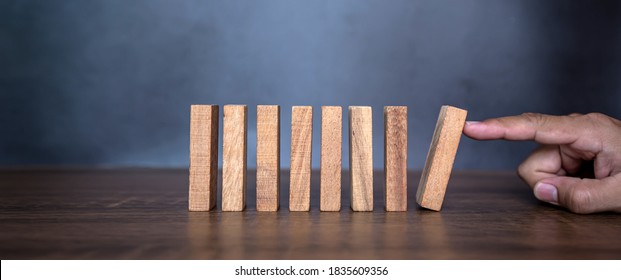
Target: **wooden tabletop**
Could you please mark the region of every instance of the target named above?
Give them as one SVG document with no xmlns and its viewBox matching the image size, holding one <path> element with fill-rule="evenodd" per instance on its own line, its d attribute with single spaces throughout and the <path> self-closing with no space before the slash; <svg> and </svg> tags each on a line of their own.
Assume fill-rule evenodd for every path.
<svg viewBox="0 0 621 280">
<path fill-rule="evenodd" d="M 0 259 L 621 259 L 621 215 L 608 213 L 592 215 L 576 215 L 559 208 L 541 203 L 534 199 L 530 190 L 512 173 L 456 172 L 451 178 L 442 212 L 434 212 L 418 208 L 415 203 L 415 195 L 420 173 L 409 172 L 408 211 L 388 213 L 383 210 L 383 172 L 375 172 L 375 212 L 352 212 L 349 207 L 348 175 L 343 176 L 343 208 L 339 213 L 320 212 L 318 199 L 319 173 L 312 173 L 311 212 L 288 212 L 288 172 L 282 174 L 281 210 L 277 212 L 255 212 L 254 171 L 248 173 L 248 206 L 245 212 L 187 212 L 188 170 L 152 169 L 52 169 L 46 170 L 2 169 L 0 173 Z"/>
</svg>

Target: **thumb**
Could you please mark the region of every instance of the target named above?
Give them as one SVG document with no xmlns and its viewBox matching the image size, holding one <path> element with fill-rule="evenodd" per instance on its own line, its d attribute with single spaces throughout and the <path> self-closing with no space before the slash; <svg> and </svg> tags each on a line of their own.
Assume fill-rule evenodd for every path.
<svg viewBox="0 0 621 280">
<path fill-rule="evenodd" d="M 584 179 L 572 177 L 566 177 L 562 176 L 547 178 L 540 181 L 534 186 L 534 194 L 538 199 L 546 202 L 564 207 L 575 213 L 584 214 L 599 212 L 610 211 L 621 212 L 621 182 L 620 178 L 621 174 L 601 179 Z"/>
</svg>

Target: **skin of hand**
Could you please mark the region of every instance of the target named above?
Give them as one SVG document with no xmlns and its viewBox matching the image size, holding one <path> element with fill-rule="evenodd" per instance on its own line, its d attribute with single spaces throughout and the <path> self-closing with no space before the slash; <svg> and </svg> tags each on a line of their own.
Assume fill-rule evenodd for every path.
<svg viewBox="0 0 621 280">
<path fill-rule="evenodd" d="M 583 214 L 610 211 L 621 212 L 621 121 L 599 113 L 582 114 L 574 114 L 566 116 L 555 116 L 533 113 L 527 113 L 520 115 L 490 119 L 480 122 L 467 122 L 464 128 L 464 135 L 477 140 L 533 140 L 541 144 L 518 168 L 518 174 L 533 190 L 535 197 L 542 201 L 561 206 L 575 213 Z"/>
</svg>

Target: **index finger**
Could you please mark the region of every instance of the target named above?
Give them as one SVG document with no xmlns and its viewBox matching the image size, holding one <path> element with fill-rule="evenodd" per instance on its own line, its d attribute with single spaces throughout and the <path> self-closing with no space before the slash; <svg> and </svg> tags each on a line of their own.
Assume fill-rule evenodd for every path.
<svg viewBox="0 0 621 280">
<path fill-rule="evenodd" d="M 585 130 L 579 122 L 578 116 L 573 115 L 567 116 L 557 116 L 533 113 L 526 113 L 520 115 L 489 119 L 482 122 L 467 122 L 464 128 L 464 134 L 474 139 L 481 140 L 493 140 L 497 139 L 514 140 L 533 140 L 542 144 L 554 144 L 559 145 L 575 143 L 585 131 Z"/>
</svg>

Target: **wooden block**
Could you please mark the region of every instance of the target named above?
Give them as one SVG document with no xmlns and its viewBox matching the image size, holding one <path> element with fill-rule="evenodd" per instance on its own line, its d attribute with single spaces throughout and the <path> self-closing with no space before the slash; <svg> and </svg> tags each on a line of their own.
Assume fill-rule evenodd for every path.
<svg viewBox="0 0 621 280">
<path fill-rule="evenodd" d="M 222 211 L 243 211 L 245 207 L 246 197 L 247 148 L 247 105 L 224 105 L 223 116 L 223 169 L 222 192 Z"/>
<path fill-rule="evenodd" d="M 292 106 L 291 142 L 290 177 L 290 194 L 289 207 L 290 211 L 310 211 L 311 158 L 312 144 L 312 106 Z"/>
<path fill-rule="evenodd" d="M 190 155 L 189 178 L 189 195 L 188 199 L 189 203 L 188 207 L 189 211 L 210 211 L 216 204 L 217 177 L 218 167 L 218 127 L 219 107 L 216 105 L 191 105 L 190 132 Z"/>
<path fill-rule="evenodd" d="M 320 174 L 320 211 L 340 211 L 341 205 L 341 183 L 342 161 L 342 107 L 338 106 L 322 106 L 321 135 L 321 151 Z"/>
<path fill-rule="evenodd" d="M 350 157 L 351 207 L 353 211 L 373 211 L 373 170 L 372 147 L 372 111 L 371 107 L 355 106 L 349 106 L 349 141 Z"/>
<path fill-rule="evenodd" d="M 256 205 L 257 211 L 277 211 L 279 207 L 280 181 L 280 106 L 259 105 L 257 108 L 257 137 L 256 148 L 257 152 L 256 181 Z"/>
<path fill-rule="evenodd" d="M 433 136 L 420 182 L 417 191 L 417 203 L 422 207 L 437 211 L 441 209 L 452 168 L 468 111 L 449 106 L 442 106 Z"/>
<path fill-rule="evenodd" d="M 385 186 L 384 190 L 385 206 L 385 211 L 407 211 L 407 145 L 408 133 L 407 106 L 386 106 L 384 109 L 384 156 Z"/>
</svg>

